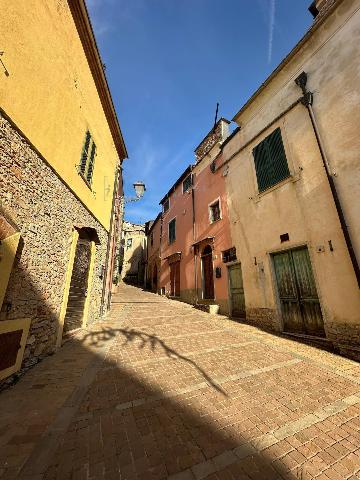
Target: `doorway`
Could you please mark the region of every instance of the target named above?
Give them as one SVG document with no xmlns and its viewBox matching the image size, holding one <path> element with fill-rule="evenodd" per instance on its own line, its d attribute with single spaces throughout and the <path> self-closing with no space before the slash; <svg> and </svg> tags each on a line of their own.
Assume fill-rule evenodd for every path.
<svg viewBox="0 0 360 480">
<path fill-rule="evenodd" d="M 203 299 L 214 299 L 214 287 L 213 268 L 213 264 L 212 249 L 210 245 L 207 245 L 203 250 L 201 256 L 202 267 L 203 283 Z"/>
<path fill-rule="evenodd" d="M 229 288 L 230 298 L 230 316 L 235 317 L 245 318 L 245 302 L 243 282 L 241 264 L 239 263 L 228 267 Z"/>
<path fill-rule="evenodd" d="M 180 297 L 180 261 L 176 261 L 170 264 L 170 295 L 174 297 Z"/>
<path fill-rule="evenodd" d="M 88 295 L 90 269 L 92 262 L 93 243 L 89 239 L 79 238 L 77 242 L 73 267 L 72 272 L 68 299 L 64 322 L 63 335 L 78 328 L 81 328 L 83 324 L 86 302 Z"/>
<path fill-rule="evenodd" d="M 290 250 L 273 255 L 273 260 L 276 280 L 282 315 L 284 331 L 291 333 L 298 333 L 315 336 L 325 336 L 324 326 L 321 309 L 307 246 L 296 249 Z"/>
<path fill-rule="evenodd" d="M 152 290 L 153 292 L 157 292 L 158 287 L 157 286 L 157 280 L 158 276 L 157 265 L 158 264 L 154 263 L 152 273 Z"/>
</svg>

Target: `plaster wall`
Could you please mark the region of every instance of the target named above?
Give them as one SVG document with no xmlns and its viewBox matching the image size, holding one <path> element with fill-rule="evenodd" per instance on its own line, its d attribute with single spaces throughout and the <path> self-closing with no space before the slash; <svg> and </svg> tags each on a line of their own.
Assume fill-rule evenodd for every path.
<svg viewBox="0 0 360 480">
<path fill-rule="evenodd" d="M 143 277 L 145 254 L 146 239 L 145 234 L 145 225 L 140 225 L 132 224 L 129 222 L 123 222 L 123 239 L 124 253 L 123 266 L 121 274 L 121 278 L 133 283 L 139 283 L 142 287 Z M 131 239 L 130 246 L 127 241 Z"/>
<path fill-rule="evenodd" d="M 155 221 L 148 236 L 146 240 L 147 248 L 147 259 L 146 280 L 147 288 L 151 288 L 152 291 L 156 291 L 159 289 L 160 281 L 161 264 L 160 255 L 161 229 L 161 222 L 162 220 L 160 215 Z M 155 267 L 157 270 L 157 285 L 154 285 L 154 273 Z M 151 244 L 151 238 L 152 237 L 153 241 Z"/>
<path fill-rule="evenodd" d="M 0 106 L 61 177 L 106 229 L 109 229 L 115 169 L 118 157 L 110 131 L 82 45 L 66 0 L 50 1 L 18 0 L 3 3 L 0 20 L 3 55 L 2 59 L 8 72 L 8 77 L 1 68 L 0 75 Z M 78 173 L 77 167 L 80 161 L 85 135 L 87 128 L 93 136 L 97 149 L 91 190 Z"/>
<path fill-rule="evenodd" d="M 359 291 L 324 170 L 319 150 L 306 108 L 299 104 L 234 157 L 228 164 L 229 172 L 226 178 L 226 184 L 231 232 L 243 269 L 246 307 L 249 319 L 262 316 L 261 322 L 281 330 L 281 322 L 273 276 L 270 253 L 300 245 L 308 246 L 324 319 L 327 336 L 340 344 L 360 344 L 360 298 Z M 360 205 L 358 201 L 360 190 L 360 173 L 359 162 L 360 140 L 358 133 L 360 121 L 359 101 L 360 97 L 360 52 L 357 46 L 360 40 L 360 1 L 344 0 L 298 52 L 235 119 L 242 128 L 223 149 L 223 158 L 227 159 L 256 135 L 301 95 L 301 91 L 293 82 L 302 70 L 308 73 L 308 87 L 314 94 L 314 110 L 332 171 L 336 173 L 335 181 L 357 256 L 360 260 Z M 254 147 L 276 128 L 280 126 L 291 177 L 259 196 L 252 152 Z M 279 236 L 288 232 L 290 240 L 282 245 Z M 331 240 L 334 250 L 329 249 L 328 240 Z M 318 254 L 318 247 L 324 247 Z"/>
<path fill-rule="evenodd" d="M 219 149 L 217 144 L 207 155 L 203 160 L 194 167 L 195 213 L 195 241 L 197 242 L 208 237 L 214 237 L 211 243 L 213 250 L 214 286 L 215 296 L 214 303 L 219 304 L 221 308 L 221 313 L 228 313 L 228 281 L 227 268 L 222 259 L 222 251 L 226 250 L 232 247 L 230 232 L 229 216 L 225 188 L 225 180 L 226 176 L 223 176 L 223 171 L 211 172 L 210 167 L 211 162 L 218 155 Z M 198 247 L 197 260 L 197 275 L 198 281 L 196 287 L 198 290 L 199 300 L 202 300 L 203 294 L 201 259 L 201 253 L 203 249 L 208 243 L 203 241 Z M 221 212 L 221 219 L 211 224 L 209 212 L 209 206 L 217 200 L 219 200 Z M 215 278 L 215 270 L 218 266 L 221 270 L 221 278 Z"/>
<path fill-rule="evenodd" d="M 187 192 L 183 192 L 182 181 L 170 196 L 170 206 L 168 211 L 163 214 L 163 227 L 161 252 L 162 264 L 160 286 L 165 288 L 165 294 L 170 294 L 170 267 L 166 258 L 181 251 L 180 272 L 180 296 L 182 300 L 191 303 L 214 303 L 220 305 L 220 313 L 228 313 L 228 281 L 226 265 L 222 261 L 221 252 L 233 246 L 231 240 L 225 189 L 225 178 L 221 172 L 211 173 L 210 164 L 219 153 L 219 144 L 217 143 L 193 168 L 193 179 L 195 224 L 193 229 L 193 209 L 191 189 Z M 203 291 L 201 261 L 201 253 L 204 247 L 209 244 L 213 247 L 214 284 L 215 298 L 211 302 L 203 300 Z M 221 219 L 213 223 L 210 222 L 209 207 L 216 200 L 220 200 L 221 214 Z M 176 218 L 176 241 L 169 245 L 168 240 L 168 225 L 172 218 Z M 215 278 L 215 267 L 221 267 L 221 278 Z M 193 245 L 199 243 L 195 254 Z M 213 240 L 203 241 L 207 237 L 213 237 Z"/>
<path fill-rule="evenodd" d="M 191 189 L 187 192 L 183 192 L 182 182 L 180 182 L 170 196 L 170 200 L 169 209 L 163 215 L 163 221 L 161 245 L 161 265 L 160 286 L 164 289 L 166 294 L 170 296 L 170 269 L 167 258 L 174 253 L 181 252 L 180 271 L 180 290 L 188 289 L 193 282 L 194 273 L 193 272 L 193 256 L 191 252 L 191 245 L 193 241 L 192 202 L 191 193 Z M 176 239 L 173 243 L 169 244 L 169 222 L 176 217 Z"/>
</svg>

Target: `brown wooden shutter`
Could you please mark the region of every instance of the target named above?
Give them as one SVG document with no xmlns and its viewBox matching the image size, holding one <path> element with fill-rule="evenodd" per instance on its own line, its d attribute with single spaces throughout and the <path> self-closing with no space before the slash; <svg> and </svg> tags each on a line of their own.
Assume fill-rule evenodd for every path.
<svg viewBox="0 0 360 480">
<path fill-rule="evenodd" d="M 15 365 L 17 358 L 18 352 L 21 346 L 21 341 L 23 330 L 17 330 L 12 332 L 0 333 L 0 371 L 6 369 Z"/>
</svg>

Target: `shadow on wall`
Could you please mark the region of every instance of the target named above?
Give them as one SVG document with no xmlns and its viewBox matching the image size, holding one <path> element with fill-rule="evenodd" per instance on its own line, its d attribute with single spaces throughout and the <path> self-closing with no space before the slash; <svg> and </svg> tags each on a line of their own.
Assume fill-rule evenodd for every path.
<svg viewBox="0 0 360 480">
<path fill-rule="evenodd" d="M 203 472 L 213 464 L 203 464 L 212 458 L 219 467 L 216 479 L 276 479 L 281 478 L 270 463 L 276 459 L 259 452 L 250 442 L 239 421 L 235 426 L 218 423 L 216 411 L 230 405 L 232 390 L 226 392 L 211 380 L 211 376 L 194 362 L 167 345 L 165 341 L 152 333 L 127 327 L 117 328 L 100 325 L 97 330 L 89 332 L 81 339 L 74 338 L 66 343 L 56 356 L 47 359 L 27 374 L 26 381 L 0 394 L 0 409 L 3 414 L 0 423 L 0 432 L 5 426 L 11 434 L 11 426 L 16 426 L 16 434 L 8 437 L 8 444 L 20 449 L 27 441 L 25 432 L 31 432 L 31 448 L 27 447 L 18 465 L 14 448 L 5 461 L 0 454 L 0 468 L 6 469 L 4 479 L 18 473 L 18 478 L 28 478 L 27 475 L 44 475 L 38 478 L 78 478 L 90 476 L 94 478 L 133 478 L 151 480 L 162 479 L 190 468 Z M 184 363 L 200 373 L 207 385 L 189 395 L 175 394 L 172 398 L 153 382 L 149 383 L 131 361 L 123 367 L 122 350 L 126 345 L 132 349 L 126 351 L 140 358 L 137 351 L 157 354 L 156 360 L 160 361 L 164 357 L 173 359 L 172 370 L 179 371 Z M 18 407 L 13 408 L 18 395 L 22 397 L 20 404 L 26 406 L 26 422 L 21 423 Z M 202 395 L 215 411 L 213 416 L 202 411 Z M 110 320 L 120 317 L 122 308 L 115 305 Z M 237 413 L 246 415 L 250 405 L 245 404 Z M 288 473 L 286 479 L 301 478 Z M 153 359 L 145 356 L 145 365 Z M 159 303 L 154 295 L 154 300 L 145 303 Z M 110 347 L 104 361 L 102 355 Z M 283 468 L 278 460 L 278 468 Z"/>
<path fill-rule="evenodd" d="M 49 295 L 46 289 L 42 290 L 37 284 L 37 280 L 43 274 L 44 270 L 49 271 L 54 270 L 53 260 L 49 255 L 45 245 L 31 258 L 23 255 L 26 246 L 21 235 L 16 249 L 11 249 L 6 240 L 10 237 L 0 240 L 0 290 L 5 291 L 0 313 L 0 346 L 2 352 L 0 364 L 0 377 L 3 370 L 13 364 L 18 352 L 18 344 L 15 337 L 1 335 L 4 332 L 9 334 L 12 330 L 12 326 L 10 322 L 14 322 L 14 331 L 21 327 L 16 327 L 18 321 L 30 326 L 27 338 L 22 339 L 23 352 L 22 371 L 26 370 L 42 359 L 55 351 L 59 322 L 58 324 L 63 289 L 53 295 Z M 17 379 L 18 373 L 11 377 L 0 381 L 0 386 Z M 17 226 L 6 213 L 7 219 L 14 228 L 14 232 L 19 233 Z M 37 270 L 38 263 L 42 261 L 42 271 Z M 64 251 L 66 251 L 65 247 L 67 239 L 64 239 Z M 0 209 L 0 216 L 4 213 Z"/>
</svg>

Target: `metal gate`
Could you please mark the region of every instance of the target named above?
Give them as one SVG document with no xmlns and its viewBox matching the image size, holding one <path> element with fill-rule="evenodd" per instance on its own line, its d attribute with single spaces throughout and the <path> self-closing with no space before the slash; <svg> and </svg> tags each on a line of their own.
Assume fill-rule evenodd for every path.
<svg viewBox="0 0 360 480">
<path fill-rule="evenodd" d="M 245 303 L 243 283 L 241 264 L 236 264 L 228 267 L 229 284 L 230 302 L 230 313 L 232 317 L 245 317 Z"/>
<path fill-rule="evenodd" d="M 87 295 L 87 288 L 91 257 L 91 244 L 89 240 L 79 239 L 77 244 L 71 280 L 67 307 L 64 324 L 64 333 L 82 327 L 85 303 Z"/>
<path fill-rule="evenodd" d="M 299 333 L 316 336 L 325 336 L 322 315 L 313 274 L 309 255 L 307 247 L 303 247 L 272 255 L 273 259 L 280 303 L 282 314 L 284 331 L 295 333 Z"/>
</svg>

